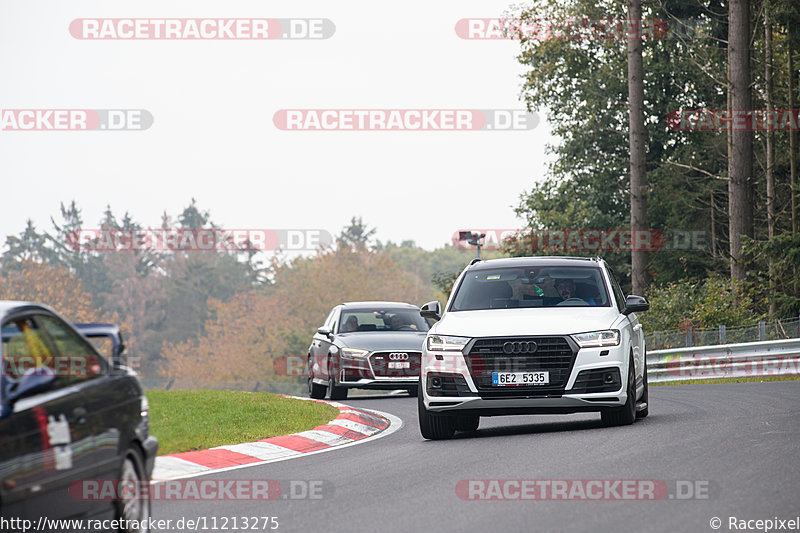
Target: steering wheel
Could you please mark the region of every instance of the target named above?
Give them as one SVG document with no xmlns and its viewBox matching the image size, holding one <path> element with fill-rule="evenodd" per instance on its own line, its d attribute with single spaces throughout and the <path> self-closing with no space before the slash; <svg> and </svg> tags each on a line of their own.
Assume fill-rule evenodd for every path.
<svg viewBox="0 0 800 533">
<path fill-rule="evenodd" d="M 588 302 L 587 302 L 581 298 L 573 297 L 562 301 L 556 304 L 556 306 L 567 306 L 584 305 L 588 305 Z"/>
<path fill-rule="evenodd" d="M 397 331 L 413 331 L 416 329 L 409 325 L 403 325 L 399 327 L 398 326 Z"/>
</svg>

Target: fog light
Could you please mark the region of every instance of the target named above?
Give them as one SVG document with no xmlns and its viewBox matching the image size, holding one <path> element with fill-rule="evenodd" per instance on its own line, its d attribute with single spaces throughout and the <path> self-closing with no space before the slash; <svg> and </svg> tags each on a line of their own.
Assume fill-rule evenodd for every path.
<svg viewBox="0 0 800 533">
<path fill-rule="evenodd" d="M 440 389 L 442 386 L 442 381 L 440 377 L 435 377 L 431 378 L 431 387 L 436 389 Z"/>
<path fill-rule="evenodd" d="M 611 373 L 605 373 L 604 378 L 604 383 L 606 384 L 610 384 L 614 382 L 614 375 Z"/>
</svg>

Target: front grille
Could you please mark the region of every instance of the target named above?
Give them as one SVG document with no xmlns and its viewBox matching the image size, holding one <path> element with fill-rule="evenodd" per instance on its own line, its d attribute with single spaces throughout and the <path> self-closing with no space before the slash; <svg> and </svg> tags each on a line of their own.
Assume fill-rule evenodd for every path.
<svg viewBox="0 0 800 533">
<path fill-rule="evenodd" d="M 563 393 L 574 363 L 578 349 L 564 337 L 494 337 L 476 339 L 465 357 L 472 378 L 482 399 L 542 396 L 559 396 Z M 549 371 L 549 385 L 496 386 L 492 384 L 492 372 L 532 372 L 534 371 Z M 504 349 L 504 345 L 509 342 L 514 343 L 526 343 L 530 353 L 508 353 Z M 535 350 L 530 349 L 532 342 L 536 344 Z"/>
<path fill-rule="evenodd" d="M 420 373 L 421 359 L 421 353 L 419 352 L 397 350 L 390 352 L 379 352 L 373 353 L 370 357 L 370 361 L 374 374 L 376 378 L 404 378 L 419 377 Z M 400 363 L 409 362 L 409 368 L 390 368 L 389 362 L 394 363 Z M 394 355 L 395 359 L 391 359 L 392 354 L 407 354 L 407 359 L 403 359 L 401 355 Z"/>
<path fill-rule="evenodd" d="M 570 392 L 573 393 L 584 393 L 613 392 L 619 390 L 621 387 L 620 373 L 618 368 L 617 367 L 607 368 L 584 370 L 579 373 Z"/>
</svg>

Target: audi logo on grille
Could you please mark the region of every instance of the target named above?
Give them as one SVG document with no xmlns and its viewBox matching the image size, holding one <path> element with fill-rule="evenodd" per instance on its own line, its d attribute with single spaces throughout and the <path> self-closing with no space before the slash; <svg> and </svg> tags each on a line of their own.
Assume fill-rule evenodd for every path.
<svg viewBox="0 0 800 533">
<path fill-rule="evenodd" d="M 536 352 L 538 347 L 535 341 L 517 341 L 511 342 L 505 342 L 502 347 L 505 354 L 517 354 L 532 353 Z"/>
<path fill-rule="evenodd" d="M 408 357 L 408 353 L 402 353 L 397 352 L 393 353 L 389 353 L 389 359 L 392 360 L 407 360 L 409 356 Z"/>
</svg>

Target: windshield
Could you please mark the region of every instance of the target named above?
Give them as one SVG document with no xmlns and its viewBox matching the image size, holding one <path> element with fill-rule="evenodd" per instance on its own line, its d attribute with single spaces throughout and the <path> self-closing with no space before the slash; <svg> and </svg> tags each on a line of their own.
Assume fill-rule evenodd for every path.
<svg viewBox="0 0 800 533">
<path fill-rule="evenodd" d="M 430 327 L 429 323 L 419 315 L 419 311 L 414 309 L 349 309 L 343 310 L 339 323 L 338 333 L 373 331 L 379 332 L 392 331 L 412 331 L 427 332 Z"/>
<path fill-rule="evenodd" d="M 531 308 L 576 306 L 577 307 L 606 307 L 611 305 L 600 268 L 593 267 L 507 267 L 503 268 L 479 270 L 467 273 L 460 284 L 450 309 L 454 311 L 508 308 Z"/>
</svg>

